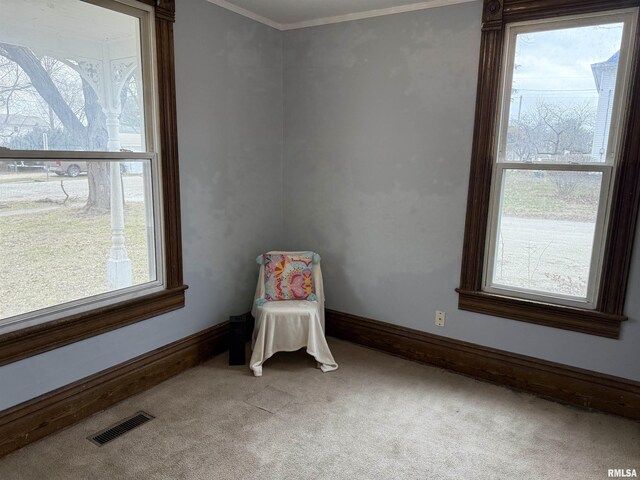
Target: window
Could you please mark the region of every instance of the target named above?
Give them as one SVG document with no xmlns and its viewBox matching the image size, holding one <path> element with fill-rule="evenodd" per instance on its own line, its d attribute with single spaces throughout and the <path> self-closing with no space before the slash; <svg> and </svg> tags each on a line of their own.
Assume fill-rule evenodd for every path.
<svg viewBox="0 0 640 480">
<path fill-rule="evenodd" d="M 131 0 L 62 0 L 54 2 L 35 0 L 5 0 L 0 25 L 0 270 L 0 365 L 183 306 L 184 300 L 179 233 L 179 208 L 171 30 L 174 2 L 151 2 Z"/>
<path fill-rule="evenodd" d="M 600 1 L 567 1 L 553 7 L 542 1 L 485 1 L 481 71 L 464 250 L 459 305 L 463 309 L 616 338 L 624 316 L 622 311 L 638 200 L 633 184 L 638 168 L 633 145 L 635 116 L 630 114 L 632 101 L 637 97 L 634 87 L 636 21 L 638 13 L 637 2 L 611 1 L 604 11 Z M 631 195 L 633 208 L 627 202 Z"/>
<path fill-rule="evenodd" d="M 616 14 L 593 14 L 565 20 L 550 20 L 507 25 L 500 114 L 493 178 L 489 236 L 484 290 L 594 309 L 598 286 L 606 214 L 610 200 L 612 172 L 619 149 L 618 125 L 627 83 L 630 40 L 633 36 L 636 12 L 632 10 Z"/>
</svg>

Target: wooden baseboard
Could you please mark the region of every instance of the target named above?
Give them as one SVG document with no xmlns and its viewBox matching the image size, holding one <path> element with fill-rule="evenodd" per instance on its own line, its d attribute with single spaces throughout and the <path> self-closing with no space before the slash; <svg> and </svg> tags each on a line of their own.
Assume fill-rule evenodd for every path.
<svg viewBox="0 0 640 480">
<path fill-rule="evenodd" d="M 640 382 L 625 379 L 485 347 L 335 311 L 326 310 L 326 334 L 408 359 L 440 367 L 478 379 L 513 388 L 564 403 L 619 415 L 640 421 Z"/>
<path fill-rule="evenodd" d="M 326 310 L 327 334 L 345 340 L 412 360 L 444 368 L 478 379 L 506 386 L 572 405 L 590 408 L 619 415 L 640 421 L 640 383 L 629 380 L 493 349 L 335 311 Z M 173 376 L 178 374 L 227 349 L 228 321 L 218 325 L 13 407 L 0 413 L 0 457 L 77 422 L 118 402 L 152 387 Z"/>
<path fill-rule="evenodd" d="M 152 387 L 173 376 L 178 374 L 227 349 L 228 321 L 220 324 L 83 379 L 8 409 L 0 412 L 0 457 L 81 420 L 118 402 Z"/>
</svg>

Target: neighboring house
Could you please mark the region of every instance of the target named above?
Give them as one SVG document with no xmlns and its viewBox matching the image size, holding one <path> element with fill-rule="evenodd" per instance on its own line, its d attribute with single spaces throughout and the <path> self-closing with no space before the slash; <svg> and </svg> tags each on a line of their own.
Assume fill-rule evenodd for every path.
<svg viewBox="0 0 640 480">
<path fill-rule="evenodd" d="M 11 136 L 23 135 L 31 131 L 36 127 L 47 127 L 49 123 L 39 117 L 19 114 L 11 114 L 7 115 L 0 115 L 0 144 L 6 144 Z"/>
<path fill-rule="evenodd" d="M 594 132 L 592 152 L 592 158 L 596 161 L 601 162 L 605 161 L 607 150 L 606 140 L 609 135 L 609 130 L 612 113 L 613 102 L 620 52 L 618 51 L 610 58 L 604 62 L 593 64 L 591 66 L 599 96 Z"/>
<path fill-rule="evenodd" d="M 45 129 L 49 127 L 49 123 L 40 117 L 16 114 L 10 114 L 8 115 L 0 115 L 0 146 L 7 146 L 12 138 L 20 135 L 24 135 L 30 132 L 37 127 L 41 127 Z M 126 133 L 120 132 L 120 138 L 123 149 L 137 152 L 141 151 L 142 139 L 142 135 L 137 133 Z M 142 173 L 142 164 L 139 162 L 126 162 L 127 173 Z M 0 170 L 11 169 L 10 165 L 17 163 L 13 161 L 0 161 Z M 38 167 L 42 167 L 42 162 L 38 162 Z M 26 162 L 30 165 L 37 162 Z"/>
<path fill-rule="evenodd" d="M 19 114 L 5 114 L 0 116 L 0 146 L 7 146 L 13 137 L 25 134 L 37 127 L 45 127 L 48 125 L 46 121 L 39 117 Z M 17 162 L 13 160 L 0 160 L 0 171 L 11 170 L 17 170 L 20 168 L 31 168 L 33 165 L 36 168 L 42 168 L 42 162 Z M 16 166 L 21 164 L 21 167 Z"/>
</svg>

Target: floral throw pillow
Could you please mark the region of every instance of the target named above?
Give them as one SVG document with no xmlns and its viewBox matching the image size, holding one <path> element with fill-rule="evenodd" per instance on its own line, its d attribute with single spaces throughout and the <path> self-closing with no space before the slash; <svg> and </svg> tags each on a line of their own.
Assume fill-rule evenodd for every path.
<svg viewBox="0 0 640 480">
<path fill-rule="evenodd" d="M 291 256 L 282 254 L 264 254 L 263 256 L 265 287 L 265 294 L 264 298 L 268 301 L 287 300 L 306 300 L 309 296 L 314 294 L 314 286 L 312 272 L 313 261 L 312 254 Z"/>
</svg>

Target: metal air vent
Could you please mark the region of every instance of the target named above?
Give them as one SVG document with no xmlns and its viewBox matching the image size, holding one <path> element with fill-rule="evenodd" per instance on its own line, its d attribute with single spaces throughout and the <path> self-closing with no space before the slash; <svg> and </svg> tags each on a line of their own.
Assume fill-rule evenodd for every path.
<svg viewBox="0 0 640 480">
<path fill-rule="evenodd" d="M 139 426 L 151 420 L 155 417 L 143 411 L 139 411 L 134 415 L 122 420 L 116 424 L 86 438 L 98 446 L 101 446 L 113 440 Z"/>
</svg>

